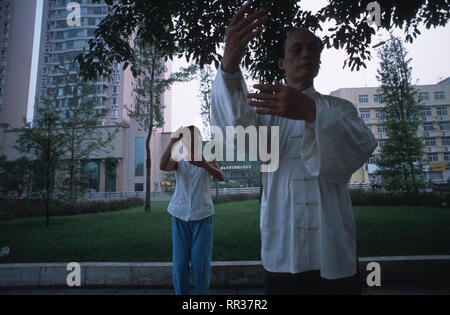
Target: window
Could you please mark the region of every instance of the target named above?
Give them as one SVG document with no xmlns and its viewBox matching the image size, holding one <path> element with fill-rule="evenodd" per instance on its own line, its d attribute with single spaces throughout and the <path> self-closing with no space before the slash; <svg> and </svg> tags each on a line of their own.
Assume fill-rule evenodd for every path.
<svg viewBox="0 0 450 315">
<path fill-rule="evenodd" d="M 422 116 L 427 117 L 431 117 L 432 115 L 431 108 L 424 108 L 426 109 L 422 109 Z"/>
<path fill-rule="evenodd" d="M 424 101 L 429 100 L 429 93 L 427 92 L 419 92 L 419 99 L 420 101 Z"/>
<path fill-rule="evenodd" d="M 371 156 L 368 161 L 367 163 L 370 164 L 375 164 L 375 157 L 373 156 Z"/>
<path fill-rule="evenodd" d="M 118 89 L 117 86 L 113 86 L 113 93 L 117 93 Z"/>
<path fill-rule="evenodd" d="M 144 184 L 142 183 L 135 183 L 135 192 L 143 192 L 144 190 Z"/>
<path fill-rule="evenodd" d="M 431 162 L 438 162 L 438 154 L 436 153 L 431 153 L 429 154 L 428 155 L 428 161 Z"/>
<path fill-rule="evenodd" d="M 386 133 L 387 131 L 386 126 L 382 125 L 379 125 L 377 129 L 378 133 Z"/>
<path fill-rule="evenodd" d="M 378 111 L 380 110 L 376 111 L 376 118 L 379 119 L 385 119 L 386 116 L 384 111 Z"/>
<path fill-rule="evenodd" d="M 368 95 L 358 95 L 359 103 L 368 103 Z"/>
<path fill-rule="evenodd" d="M 144 137 L 138 137 L 136 138 L 135 149 L 135 176 L 140 177 L 140 176 L 144 176 L 144 158 L 145 152 Z"/>
<path fill-rule="evenodd" d="M 112 98 L 112 105 L 116 105 L 117 103 L 117 98 Z"/>
<path fill-rule="evenodd" d="M 436 142 L 435 139 L 426 139 L 425 142 L 426 146 L 430 147 L 434 147 L 436 146 Z"/>
<path fill-rule="evenodd" d="M 435 101 L 436 100 L 444 100 L 445 98 L 445 93 L 442 91 L 436 91 L 438 92 L 434 92 Z"/>
<path fill-rule="evenodd" d="M 443 107 L 445 108 L 437 108 L 437 115 L 440 116 L 447 116 L 447 108 Z"/>
<path fill-rule="evenodd" d="M 383 103 L 384 101 L 383 95 L 381 94 L 375 94 L 373 98 L 375 103 Z"/>
<path fill-rule="evenodd" d="M 91 192 L 98 192 L 99 190 L 99 179 L 100 173 L 99 169 L 100 169 L 98 161 L 89 161 L 85 166 L 84 172 L 86 183 L 87 181 L 88 190 Z"/>
<path fill-rule="evenodd" d="M 425 124 L 423 125 L 424 131 L 433 131 L 434 129 L 434 128 L 433 124 Z"/>
<path fill-rule="evenodd" d="M 370 119 L 370 111 L 361 111 L 360 114 L 362 119 Z"/>
<path fill-rule="evenodd" d="M 450 131 L 450 127 L 448 123 L 441 123 L 440 126 L 440 131 Z"/>
<path fill-rule="evenodd" d="M 449 162 L 450 162 L 450 153 L 444 153 L 444 161 Z"/>
<path fill-rule="evenodd" d="M 380 140 L 379 142 L 378 140 L 378 144 L 380 148 L 384 146 L 385 145 L 385 141 L 384 140 Z"/>
<path fill-rule="evenodd" d="M 450 138 L 442 138 L 442 146 L 450 146 Z"/>
<path fill-rule="evenodd" d="M 110 114 L 110 118 L 115 119 L 119 118 L 118 117 L 118 111 L 117 107 L 113 107 Z"/>
</svg>

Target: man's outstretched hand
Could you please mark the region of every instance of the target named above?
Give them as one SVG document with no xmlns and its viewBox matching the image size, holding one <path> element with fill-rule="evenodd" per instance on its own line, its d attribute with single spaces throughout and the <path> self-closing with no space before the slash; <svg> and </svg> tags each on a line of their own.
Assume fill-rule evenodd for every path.
<svg viewBox="0 0 450 315">
<path fill-rule="evenodd" d="M 297 90 L 280 84 L 277 81 L 274 85 L 266 84 L 260 84 L 254 85 L 255 88 L 270 93 L 248 93 L 249 105 L 257 108 L 255 113 L 266 115 L 273 115 L 298 120 L 303 120 L 307 122 L 311 122 L 315 120 L 316 116 L 316 107 L 313 99 Z"/>
<path fill-rule="evenodd" d="M 246 15 L 252 4 L 251 0 L 242 6 L 233 17 L 227 29 L 224 55 L 222 62 L 222 68 L 225 73 L 235 73 L 239 70 L 239 66 L 247 45 L 252 39 L 260 35 L 263 29 L 263 24 L 269 19 L 265 14 L 265 9 L 261 8 L 246 17 Z"/>
</svg>

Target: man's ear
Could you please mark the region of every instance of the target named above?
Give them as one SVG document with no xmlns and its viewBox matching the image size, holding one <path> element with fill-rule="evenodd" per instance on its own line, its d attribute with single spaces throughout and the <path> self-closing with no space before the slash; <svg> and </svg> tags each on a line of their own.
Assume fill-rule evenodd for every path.
<svg viewBox="0 0 450 315">
<path fill-rule="evenodd" d="M 278 60 L 278 65 L 279 69 L 284 70 L 285 70 L 284 63 L 284 59 L 280 58 Z"/>
</svg>

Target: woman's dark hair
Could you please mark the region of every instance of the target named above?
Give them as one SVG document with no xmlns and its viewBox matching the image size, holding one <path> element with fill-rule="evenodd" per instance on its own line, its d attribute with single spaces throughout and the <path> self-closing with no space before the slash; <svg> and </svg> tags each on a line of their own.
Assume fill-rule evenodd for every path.
<svg viewBox="0 0 450 315">
<path fill-rule="evenodd" d="M 309 32 L 315 36 L 319 44 L 320 50 L 320 52 L 322 52 L 324 48 L 324 44 L 321 38 L 316 35 L 310 30 L 306 28 L 301 27 L 299 28 L 293 28 L 282 34 L 281 38 L 279 42 L 279 49 L 278 47 L 279 56 L 277 56 L 281 59 L 285 59 L 285 44 L 288 37 L 294 32 L 302 30 L 305 31 Z"/>
</svg>

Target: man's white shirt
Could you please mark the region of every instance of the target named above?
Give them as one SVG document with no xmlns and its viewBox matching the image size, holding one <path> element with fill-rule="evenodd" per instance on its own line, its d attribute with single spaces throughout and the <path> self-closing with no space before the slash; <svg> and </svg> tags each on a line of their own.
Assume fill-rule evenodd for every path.
<svg viewBox="0 0 450 315">
<path fill-rule="evenodd" d="M 212 88 L 211 99 L 212 125 L 220 127 L 224 133 L 226 126 L 279 126 L 279 169 L 274 172 L 262 173 L 263 195 L 262 193 L 260 223 L 262 247 L 261 252 L 262 264 L 268 272 L 298 273 L 311 270 L 320 270 L 322 278 L 335 279 L 352 276 L 356 273 L 356 231 L 351 201 L 346 185 L 352 174 L 365 163 L 376 147 L 377 143 L 371 131 L 365 126 L 353 104 L 343 99 L 319 94 L 312 87 L 302 92 L 314 99 L 316 106 L 316 120 L 310 123 L 274 116 L 257 114 L 247 101 L 247 88 L 241 72 L 230 74 L 223 72 L 220 66 Z"/>
</svg>

